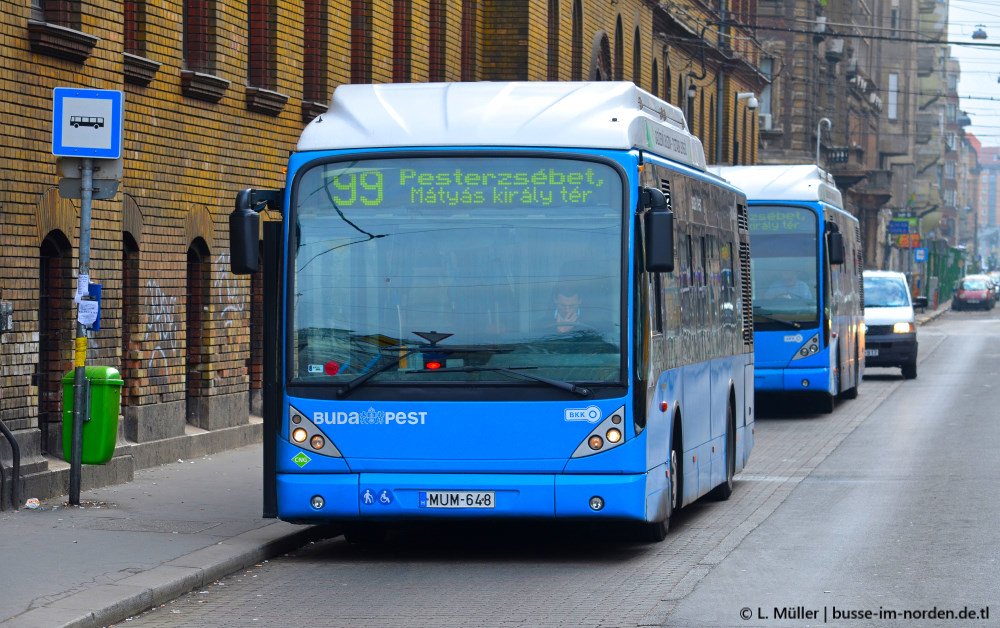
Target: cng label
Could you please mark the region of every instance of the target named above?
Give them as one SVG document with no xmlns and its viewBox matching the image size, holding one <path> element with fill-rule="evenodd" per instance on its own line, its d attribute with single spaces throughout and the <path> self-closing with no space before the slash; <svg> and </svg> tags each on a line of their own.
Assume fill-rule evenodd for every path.
<svg viewBox="0 0 1000 628">
<path fill-rule="evenodd" d="M 311 458 L 303 452 L 299 452 L 299 453 L 291 459 L 296 464 L 301 468 L 303 467 L 311 461 Z"/>
</svg>

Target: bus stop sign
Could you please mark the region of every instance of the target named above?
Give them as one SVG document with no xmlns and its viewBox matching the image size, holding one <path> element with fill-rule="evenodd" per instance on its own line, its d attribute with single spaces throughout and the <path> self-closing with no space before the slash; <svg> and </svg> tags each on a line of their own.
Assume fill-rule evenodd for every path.
<svg viewBox="0 0 1000 628">
<path fill-rule="evenodd" d="M 122 122 L 123 93 L 116 90 L 100 90 L 56 87 L 53 92 L 53 130 L 52 151 L 54 155 L 86 158 L 117 159 L 121 157 L 122 147 Z"/>
</svg>

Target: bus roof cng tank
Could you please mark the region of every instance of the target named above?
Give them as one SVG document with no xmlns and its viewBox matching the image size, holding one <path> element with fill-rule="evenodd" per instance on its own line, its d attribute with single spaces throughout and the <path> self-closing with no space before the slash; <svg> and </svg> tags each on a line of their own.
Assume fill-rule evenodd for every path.
<svg viewBox="0 0 1000 628">
<path fill-rule="evenodd" d="M 643 149 L 703 171 L 707 168 L 701 141 L 689 132 L 681 109 L 628 82 L 597 82 L 497 82 L 374 84 L 341 85 L 335 89 L 329 109 L 307 125 L 299 140 L 296 151 L 445 146 L 494 147 L 550 147 L 630 150 Z"/>
<path fill-rule="evenodd" d="M 821 201 L 838 208 L 843 208 L 842 196 L 831 175 L 814 164 L 795 165 L 711 166 L 709 171 L 727 180 L 745 192 L 749 201 Z"/>
</svg>

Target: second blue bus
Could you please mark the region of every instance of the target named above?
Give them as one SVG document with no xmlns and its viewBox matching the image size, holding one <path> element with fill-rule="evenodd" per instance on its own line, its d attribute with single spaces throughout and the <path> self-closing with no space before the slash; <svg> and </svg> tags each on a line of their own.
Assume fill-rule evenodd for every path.
<svg viewBox="0 0 1000 628">
<path fill-rule="evenodd" d="M 854 399 L 863 376 L 865 348 L 861 234 L 858 219 L 843 208 L 842 196 L 830 175 L 813 164 L 717 167 L 712 170 L 747 193 L 751 231 L 756 392 L 781 396 L 806 395 L 817 401 L 822 412 L 832 412 L 837 398 Z"/>
</svg>

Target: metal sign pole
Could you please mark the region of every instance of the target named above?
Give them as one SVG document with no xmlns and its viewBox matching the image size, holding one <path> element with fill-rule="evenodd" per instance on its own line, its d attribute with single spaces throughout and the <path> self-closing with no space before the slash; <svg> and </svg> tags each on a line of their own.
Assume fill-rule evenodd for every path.
<svg viewBox="0 0 1000 628">
<path fill-rule="evenodd" d="M 86 385 L 86 374 L 87 328 L 78 318 L 74 357 L 74 399 L 72 417 L 69 505 L 79 506 L 80 500 L 80 493 L 82 458 L 82 431 L 89 400 L 89 391 Z M 93 186 L 92 177 L 93 173 L 92 158 L 82 158 L 81 194 L 81 219 L 78 282 L 76 291 L 79 295 L 82 278 L 89 278 L 91 227 L 91 206 Z"/>
</svg>

